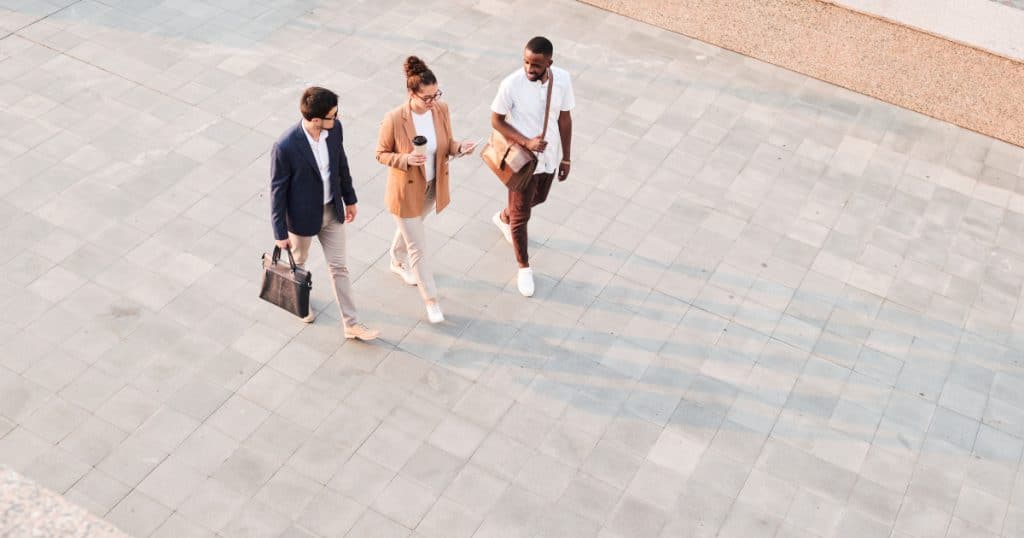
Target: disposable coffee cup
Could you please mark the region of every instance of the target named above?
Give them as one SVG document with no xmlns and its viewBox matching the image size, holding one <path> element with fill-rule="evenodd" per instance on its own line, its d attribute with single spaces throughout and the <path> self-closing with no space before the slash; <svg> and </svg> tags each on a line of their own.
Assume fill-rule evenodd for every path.
<svg viewBox="0 0 1024 538">
<path fill-rule="evenodd" d="M 412 139 L 413 147 L 413 153 L 419 155 L 426 155 L 426 151 L 427 137 L 417 135 Z"/>
</svg>

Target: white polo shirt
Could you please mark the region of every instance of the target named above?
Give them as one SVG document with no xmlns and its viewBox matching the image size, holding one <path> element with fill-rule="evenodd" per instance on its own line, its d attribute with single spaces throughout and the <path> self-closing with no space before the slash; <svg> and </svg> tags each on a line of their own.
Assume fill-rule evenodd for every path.
<svg viewBox="0 0 1024 538">
<path fill-rule="evenodd" d="M 329 134 L 328 130 L 322 128 L 318 141 L 313 139 L 303 125 L 302 130 L 306 137 L 310 145 L 320 173 L 323 184 L 324 194 L 324 204 L 330 203 L 333 198 L 330 187 L 330 164 L 328 148 L 326 144 L 326 140 Z"/>
<path fill-rule="evenodd" d="M 539 81 L 531 82 L 527 77 L 524 69 L 520 68 L 508 76 L 501 83 L 490 109 L 495 113 L 505 115 L 506 121 L 524 136 L 530 138 L 540 135 L 543 129 L 543 122 L 548 85 Z M 540 156 L 536 173 L 554 173 L 558 168 L 561 157 L 561 140 L 557 122 L 560 111 L 570 111 L 575 107 L 575 101 L 569 73 L 565 70 L 552 66 L 551 69 L 554 81 L 547 132 L 544 139 L 548 142 L 545 152 Z"/>
</svg>

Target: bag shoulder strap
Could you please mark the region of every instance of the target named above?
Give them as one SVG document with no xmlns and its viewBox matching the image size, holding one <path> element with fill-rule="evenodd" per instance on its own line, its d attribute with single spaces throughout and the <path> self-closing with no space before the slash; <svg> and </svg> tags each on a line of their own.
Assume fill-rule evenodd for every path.
<svg viewBox="0 0 1024 538">
<path fill-rule="evenodd" d="M 549 78 L 546 99 L 544 121 L 542 129 L 541 137 L 542 141 L 545 138 L 548 127 L 549 115 L 554 83 L 553 75 L 553 71 L 549 66 L 548 73 Z"/>
</svg>

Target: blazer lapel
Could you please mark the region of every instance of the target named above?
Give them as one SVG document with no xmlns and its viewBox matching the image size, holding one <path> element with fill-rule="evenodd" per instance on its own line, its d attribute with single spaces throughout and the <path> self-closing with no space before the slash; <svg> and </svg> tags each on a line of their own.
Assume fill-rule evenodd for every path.
<svg viewBox="0 0 1024 538">
<path fill-rule="evenodd" d="M 307 138 L 307 134 L 303 131 L 303 127 L 301 121 L 296 128 L 295 132 L 296 142 L 299 147 L 298 150 L 303 156 L 306 161 L 312 168 L 315 172 L 318 179 L 320 176 L 319 168 Z"/>
<path fill-rule="evenodd" d="M 408 105 L 402 109 L 402 119 L 403 127 L 407 137 L 406 141 L 408 142 L 410 147 L 412 144 L 412 139 L 416 136 L 415 127 L 412 117 L 411 109 Z"/>
</svg>

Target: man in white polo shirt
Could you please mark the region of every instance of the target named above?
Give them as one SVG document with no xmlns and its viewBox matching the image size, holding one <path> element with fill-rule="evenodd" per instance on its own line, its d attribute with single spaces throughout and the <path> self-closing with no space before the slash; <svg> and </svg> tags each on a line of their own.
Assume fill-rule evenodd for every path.
<svg viewBox="0 0 1024 538">
<path fill-rule="evenodd" d="M 535 37 L 526 44 L 523 57 L 524 67 L 507 76 L 501 83 L 492 105 L 492 126 L 512 143 L 517 143 L 537 153 L 539 161 L 533 178 L 528 187 L 520 191 L 509 191 L 507 207 L 493 216 L 492 220 L 513 246 L 519 267 L 517 282 L 520 293 L 528 297 L 534 294 L 533 274 L 529 264 L 527 224 L 533 207 L 545 202 L 557 171 L 559 181 L 563 181 L 569 176 L 572 127 L 571 111 L 575 103 L 569 72 L 552 66 L 553 44 L 545 37 Z M 548 87 L 553 82 L 549 117 L 546 136 L 542 138 Z"/>
</svg>

